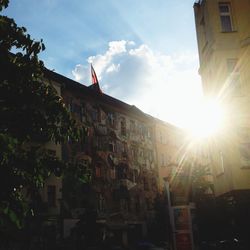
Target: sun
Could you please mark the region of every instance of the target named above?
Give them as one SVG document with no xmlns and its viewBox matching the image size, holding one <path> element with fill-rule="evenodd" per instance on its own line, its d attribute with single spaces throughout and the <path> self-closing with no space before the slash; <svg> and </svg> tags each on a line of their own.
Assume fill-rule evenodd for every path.
<svg viewBox="0 0 250 250">
<path fill-rule="evenodd" d="M 204 100 L 192 113 L 188 122 L 188 126 L 187 127 L 193 138 L 200 139 L 216 136 L 218 133 L 222 131 L 225 124 L 225 111 L 221 103 L 216 100 Z"/>
</svg>

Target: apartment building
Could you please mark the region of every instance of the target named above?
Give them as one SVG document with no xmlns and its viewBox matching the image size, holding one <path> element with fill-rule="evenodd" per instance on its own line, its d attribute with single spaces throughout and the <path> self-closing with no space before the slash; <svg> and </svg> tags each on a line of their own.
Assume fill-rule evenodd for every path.
<svg viewBox="0 0 250 250">
<path fill-rule="evenodd" d="M 55 174 L 51 174 L 48 179 L 47 179 L 43 188 L 41 191 L 41 200 L 42 198 L 43 205 L 40 204 L 40 211 L 41 215 L 45 216 L 48 223 L 46 224 L 58 226 L 57 225 L 57 220 L 60 213 L 61 205 L 60 203 L 62 198 L 62 178 L 58 175 L 57 177 Z M 62 146 L 53 142 L 45 142 L 44 146 L 50 155 L 55 157 L 59 159 L 60 161 L 62 158 Z M 61 95 L 61 85 L 55 82 L 51 82 L 53 85 L 56 91 L 59 96 Z"/>
<path fill-rule="evenodd" d="M 155 124 L 155 120 L 134 106 L 125 103 L 105 94 L 101 93 L 96 89 L 82 85 L 54 72 L 47 72 L 48 77 L 55 82 L 61 84 L 61 93 L 66 105 L 76 120 L 79 126 L 83 127 L 86 131 L 84 139 L 81 143 L 71 143 L 62 146 L 62 158 L 67 159 L 74 157 L 78 162 L 80 161 L 91 169 L 92 173 L 92 182 L 85 186 L 86 190 L 82 192 L 81 196 L 76 204 L 69 203 L 68 201 L 64 200 L 68 208 L 68 217 L 73 217 L 77 220 L 83 211 L 90 209 L 97 211 L 96 219 L 102 234 L 108 232 L 114 234 L 115 238 L 126 245 L 134 239 L 138 239 L 147 235 L 147 229 L 154 218 L 154 201 L 158 193 L 158 169 L 156 153 L 154 128 Z"/>
<path fill-rule="evenodd" d="M 169 215 L 171 230 L 166 230 L 165 234 L 168 234 L 173 247 L 178 250 L 183 248 L 188 249 L 194 249 L 194 244 L 192 226 L 192 217 L 195 210 L 192 202 L 191 204 L 192 182 L 191 174 L 192 172 L 192 167 L 198 162 L 193 160 L 194 152 L 189 149 L 187 134 L 181 129 L 165 122 L 155 119 L 155 134 L 157 158 L 159 173 L 159 184 L 160 188 L 168 199 L 166 209 Z"/>
<path fill-rule="evenodd" d="M 191 152 L 187 152 L 187 134 L 181 129 L 161 120 L 155 119 L 155 133 L 156 151 L 158 167 L 159 175 L 159 186 L 162 191 L 164 188 L 165 181 L 169 182 L 172 193 L 172 205 L 181 205 L 188 204 L 189 200 L 190 183 L 190 158 Z"/>
<path fill-rule="evenodd" d="M 210 151 L 210 157 L 214 183 L 215 195 L 218 199 L 225 201 L 231 209 L 228 221 L 231 227 L 243 233 L 247 226 L 249 214 L 250 188 L 250 79 L 250 4 L 250 0 L 230 0 L 226 1 L 212 0 L 195 1 L 194 8 L 200 64 L 199 72 L 202 78 L 203 89 L 205 95 L 218 100 L 224 105 L 226 111 L 226 120 L 223 132 L 217 136 L 213 142 L 212 148 Z"/>
</svg>

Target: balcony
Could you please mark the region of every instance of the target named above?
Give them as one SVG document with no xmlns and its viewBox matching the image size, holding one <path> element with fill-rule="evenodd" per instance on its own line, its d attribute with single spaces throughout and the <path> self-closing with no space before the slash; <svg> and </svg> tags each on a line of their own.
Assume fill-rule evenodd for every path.
<svg viewBox="0 0 250 250">
<path fill-rule="evenodd" d="M 129 191 L 131 189 L 137 185 L 136 183 L 131 181 L 128 179 L 119 179 L 121 180 L 117 180 L 115 185 L 115 189 L 125 188 L 125 189 Z"/>
</svg>

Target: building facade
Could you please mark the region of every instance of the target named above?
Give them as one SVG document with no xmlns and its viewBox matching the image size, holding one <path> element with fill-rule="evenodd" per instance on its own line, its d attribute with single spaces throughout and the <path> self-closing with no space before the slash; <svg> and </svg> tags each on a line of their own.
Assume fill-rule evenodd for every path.
<svg viewBox="0 0 250 250">
<path fill-rule="evenodd" d="M 189 150 L 187 134 L 183 130 L 160 120 L 155 119 L 156 148 L 159 176 L 159 184 L 160 188 L 164 193 L 168 200 L 166 210 L 167 208 L 169 219 L 169 224 L 172 230 L 166 230 L 165 233 L 169 235 L 169 241 L 172 242 L 172 247 L 177 250 L 182 249 L 194 249 L 194 244 L 192 224 L 193 224 L 192 217 L 195 210 L 193 203 L 191 203 L 192 183 L 192 179 L 191 175 L 194 164 L 195 163 L 192 156 L 193 153 Z"/>
<path fill-rule="evenodd" d="M 250 0 L 230 0 L 226 1 L 212 0 L 204 0 L 195 2 L 194 9 L 200 64 L 199 72 L 202 78 L 203 89 L 205 95 L 218 100 L 222 103 L 227 111 L 226 123 L 223 132 L 217 136 L 210 150 L 211 169 L 213 175 L 215 196 L 226 204 L 231 210 L 225 213 L 228 217 L 229 228 L 244 235 L 248 221 L 250 194 L 250 93 L 250 14 Z"/>
<path fill-rule="evenodd" d="M 164 184 L 164 178 L 171 178 L 172 172 L 178 166 L 180 159 L 182 143 L 184 141 L 181 135 L 181 130 L 174 126 L 160 120 L 155 119 L 155 133 L 156 149 L 157 159 L 159 171 L 159 180 L 160 188 L 163 188 Z"/>
<path fill-rule="evenodd" d="M 44 202 L 45 202 L 46 206 L 47 213 L 50 220 L 55 221 L 57 217 L 60 213 L 60 202 L 62 198 L 62 179 L 52 174 L 46 181 L 45 185 L 41 192 L 41 197 Z M 46 142 L 44 146 L 52 156 L 54 156 L 60 160 L 62 159 L 62 150 L 61 145 L 53 143 L 54 142 Z M 53 81 L 53 85 L 58 95 L 61 95 L 61 85 L 60 85 Z"/>
<path fill-rule="evenodd" d="M 155 119 L 144 113 L 134 106 L 129 105 L 89 87 L 80 84 L 53 72 L 50 72 L 48 77 L 61 85 L 61 95 L 72 116 L 77 122 L 79 127 L 84 128 L 85 134 L 81 143 L 69 143 L 66 145 L 62 145 L 62 158 L 66 160 L 71 159 L 81 162 L 90 169 L 92 177 L 91 182 L 82 186 L 82 192 L 79 192 L 77 197 L 67 200 L 63 196 L 63 201 L 67 207 L 65 215 L 69 220 L 74 219 L 78 220 L 82 215 L 90 210 L 95 211 L 96 220 L 101 238 L 111 234 L 117 240 L 125 245 L 146 236 L 151 224 L 153 223 L 155 214 L 154 207 L 154 203 L 159 191 L 159 178 L 155 134 Z M 68 229 L 66 234 L 70 234 Z M 64 184 L 67 185 L 67 179 Z"/>
<path fill-rule="evenodd" d="M 155 144 L 159 177 L 159 184 L 160 190 L 164 190 L 166 181 L 170 184 L 169 185 L 171 196 L 171 205 L 187 205 L 190 200 L 191 177 L 190 179 L 191 169 L 191 151 L 188 151 L 188 145 L 187 134 L 181 129 L 172 125 L 157 119 L 155 119 Z"/>
</svg>

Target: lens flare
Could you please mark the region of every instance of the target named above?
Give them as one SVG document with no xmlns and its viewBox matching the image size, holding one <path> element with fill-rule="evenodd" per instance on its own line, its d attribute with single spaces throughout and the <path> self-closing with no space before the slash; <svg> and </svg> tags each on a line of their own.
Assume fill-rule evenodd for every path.
<svg viewBox="0 0 250 250">
<path fill-rule="evenodd" d="M 199 139 L 205 138 L 209 137 L 214 136 L 220 132 L 225 124 L 225 111 L 222 106 L 218 101 L 214 100 L 205 100 L 197 109 L 195 113 L 194 111 L 193 117 L 190 117 L 190 121 L 188 126 L 188 130 L 190 131 L 192 137 Z"/>
</svg>

